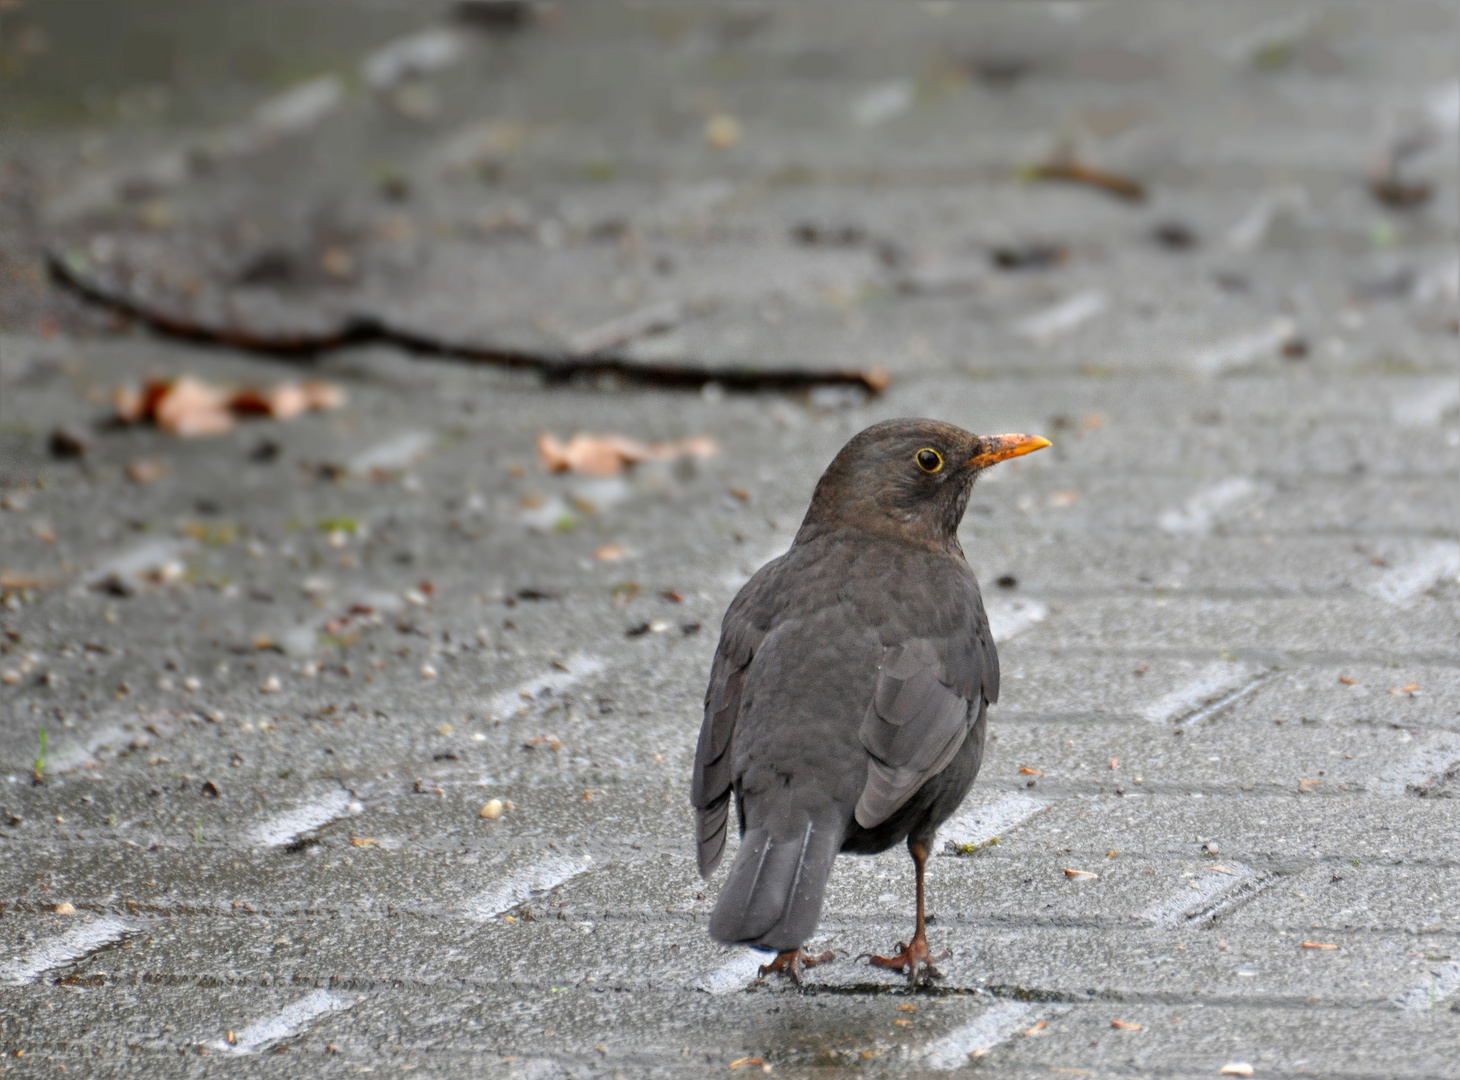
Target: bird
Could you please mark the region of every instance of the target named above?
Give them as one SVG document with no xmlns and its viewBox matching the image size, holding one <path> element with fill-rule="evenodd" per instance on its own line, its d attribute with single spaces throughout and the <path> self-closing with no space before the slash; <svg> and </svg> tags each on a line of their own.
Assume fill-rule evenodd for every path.
<svg viewBox="0 0 1460 1080">
<path fill-rule="evenodd" d="M 999 662 L 977 581 L 956 536 L 977 476 L 993 464 L 1052 445 L 1043 437 L 1021 434 L 982 436 L 930 419 L 895 419 L 872 425 L 849 439 L 820 477 L 792 546 L 751 577 L 727 608 L 711 669 L 691 783 L 700 875 L 708 880 L 725 854 L 733 795 L 741 842 L 710 916 L 709 931 L 720 943 L 748 945 L 777 954 L 759 975 L 777 972 L 800 984 L 802 970 L 834 959 L 830 952 L 813 955 L 803 948 L 818 924 L 828 880 L 838 853 L 876 854 L 905 841 L 916 871 L 916 916 L 913 936 L 890 956 L 863 954 L 873 965 L 905 973 L 913 985 L 938 974 L 927 942 L 924 912 L 924 869 L 936 829 L 959 808 L 981 765 L 988 706 L 999 699 Z"/>
</svg>

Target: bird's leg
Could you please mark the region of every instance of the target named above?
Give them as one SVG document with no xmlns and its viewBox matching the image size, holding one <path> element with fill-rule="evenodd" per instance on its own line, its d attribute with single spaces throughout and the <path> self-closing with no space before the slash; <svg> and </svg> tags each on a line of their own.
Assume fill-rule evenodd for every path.
<svg viewBox="0 0 1460 1080">
<path fill-rule="evenodd" d="M 935 956 L 930 954 L 925 931 L 924 875 L 927 852 L 926 844 L 910 841 L 908 847 L 915 864 L 916 884 L 916 927 L 911 943 L 898 943 L 898 952 L 892 956 L 886 957 L 870 954 L 863 954 L 874 965 L 907 972 L 911 985 L 916 985 L 924 975 L 932 977 L 939 974 L 931 964 L 947 957 L 951 952 L 946 951 Z"/>
<path fill-rule="evenodd" d="M 820 954 L 812 955 L 799 948 L 781 951 L 771 963 L 761 966 L 759 970 L 759 978 L 773 972 L 780 972 L 788 976 L 793 983 L 799 985 L 801 981 L 800 973 L 803 968 L 809 968 L 822 964 L 831 962 L 834 958 L 834 953 L 829 950 Z"/>
</svg>

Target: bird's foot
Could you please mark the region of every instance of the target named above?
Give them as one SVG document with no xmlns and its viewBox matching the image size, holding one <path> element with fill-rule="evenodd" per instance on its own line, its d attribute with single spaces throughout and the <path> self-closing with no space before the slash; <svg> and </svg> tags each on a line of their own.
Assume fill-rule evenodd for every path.
<svg viewBox="0 0 1460 1080">
<path fill-rule="evenodd" d="M 933 964 L 951 955 L 951 949 L 935 955 L 931 955 L 925 936 L 919 934 L 908 944 L 898 943 L 898 952 L 891 956 L 882 956 L 871 954 L 862 954 L 858 959 L 867 958 L 871 965 L 907 972 L 910 985 L 916 986 L 925 978 L 941 977 Z"/>
<path fill-rule="evenodd" d="M 834 959 L 834 953 L 830 950 L 817 955 L 812 955 L 799 948 L 781 951 L 771 963 L 760 966 L 759 977 L 763 979 L 768 973 L 779 972 L 788 976 L 793 983 L 799 985 L 801 981 L 801 970 L 830 962 Z"/>
</svg>

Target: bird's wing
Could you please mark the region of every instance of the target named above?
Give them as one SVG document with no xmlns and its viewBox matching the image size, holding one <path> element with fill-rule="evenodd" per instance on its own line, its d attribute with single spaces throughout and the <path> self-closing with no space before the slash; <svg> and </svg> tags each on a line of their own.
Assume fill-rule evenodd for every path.
<svg viewBox="0 0 1460 1080">
<path fill-rule="evenodd" d="M 705 712 L 697 747 L 692 782 L 691 801 L 696 810 L 698 861 L 701 876 L 708 877 L 718 864 L 724 850 L 732 782 L 732 766 L 729 748 L 741 705 L 742 692 L 749 664 L 765 635 L 764 623 L 757 617 L 761 587 L 772 564 L 768 564 L 744 587 L 726 613 L 705 699 Z"/>
<path fill-rule="evenodd" d="M 860 740 L 871 756 L 866 783 L 855 810 L 856 821 L 864 828 L 872 828 L 889 818 L 930 778 L 947 767 L 964 742 L 984 700 L 997 698 L 997 659 L 980 603 L 972 632 L 948 637 L 917 637 L 885 649 L 872 698 L 860 729 Z"/>
</svg>

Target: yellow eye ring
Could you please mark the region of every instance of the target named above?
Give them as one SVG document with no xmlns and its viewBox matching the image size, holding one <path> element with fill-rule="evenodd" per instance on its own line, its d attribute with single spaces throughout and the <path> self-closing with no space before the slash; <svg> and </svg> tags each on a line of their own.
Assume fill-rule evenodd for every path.
<svg viewBox="0 0 1460 1080">
<path fill-rule="evenodd" d="M 915 461 L 919 468 L 930 474 L 939 472 L 944 464 L 942 456 L 935 450 L 931 448 L 923 448 L 915 453 Z"/>
</svg>

